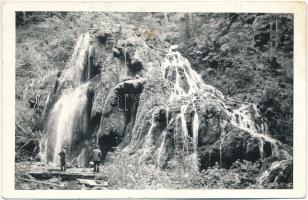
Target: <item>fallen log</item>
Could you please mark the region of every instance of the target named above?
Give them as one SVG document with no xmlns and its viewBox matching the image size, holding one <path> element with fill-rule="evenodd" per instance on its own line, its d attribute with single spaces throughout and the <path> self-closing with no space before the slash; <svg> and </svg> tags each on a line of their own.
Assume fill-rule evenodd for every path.
<svg viewBox="0 0 308 200">
<path fill-rule="evenodd" d="M 16 155 L 19 154 L 20 151 L 32 141 L 34 140 L 32 139 L 29 140 L 20 147 L 16 153 Z"/>
<path fill-rule="evenodd" d="M 98 178 L 92 173 L 74 173 L 70 172 L 54 171 L 45 171 L 43 172 L 30 172 L 29 174 L 33 177 L 37 179 L 50 179 L 54 177 L 61 177 L 62 180 L 67 180 L 84 179 L 93 179 Z"/>
<path fill-rule="evenodd" d="M 39 181 L 29 179 L 19 178 L 18 179 L 26 181 L 33 182 L 37 183 L 44 184 L 52 186 L 61 187 L 65 187 L 65 185 L 61 185 L 50 183 Z"/>
<path fill-rule="evenodd" d="M 31 132 L 32 131 L 28 132 L 20 125 L 16 122 L 15 123 L 19 129 L 20 128 L 24 133 L 28 134 L 29 133 L 33 136 L 35 135 Z"/>
</svg>

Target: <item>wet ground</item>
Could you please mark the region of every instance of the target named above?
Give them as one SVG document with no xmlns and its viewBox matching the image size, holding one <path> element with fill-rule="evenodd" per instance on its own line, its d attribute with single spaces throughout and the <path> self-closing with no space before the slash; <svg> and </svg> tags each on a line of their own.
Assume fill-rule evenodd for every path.
<svg viewBox="0 0 308 200">
<path fill-rule="evenodd" d="M 167 188 L 171 189 L 188 188 L 183 185 L 183 180 L 174 174 L 160 170 L 153 165 L 144 165 L 142 164 L 134 165 L 126 163 L 124 159 L 117 159 L 122 161 L 120 162 L 112 163 L 106 163 L 100 166 L 100 173 L 94 173 L 92 168 L 68 168 L 65 172 L 61 172 L 59 168 L 44 165 L 43 163 L 37 162 L 17 162 L 15 165 L 15 188 L 18 190 L 81 190 L 79 189 L 88 190 L 108 190 L 131 189 L 158 189 Z"/>
<path fill-rule="evenodd" d="M 42 163 L 36 162 L 22 162 L 20 163 L 16 163 L 15 168 L 15 188 L 18 190 L 32 190 L 37 189 L 48 190 L 53 189 L 58 190 L 62 190 L 99 189 L 97 190 L 111 189 L 109 185 L 106 177 L 104 177 L 102 173 L 94 173 L 92 168 L 68 168 L 65 172 L 61 172 L 58 168 L 46 166 Z"/>
<path fill-rule="evenodd" d="M 292 188 L 292 183 L 289 185 L 277 185 L 272 187 L 271 185 L 259 186 L 257 182 L 259 171 L 258 167 L 252 163 L 247 161 L 240 164 L 236 167 L 228 169 L 220 168 L 218 166 L 199 172 L 194 172 L 185 168 L 181 168 L 179 164 L 176 164 L 174 169 L 167 168 L 164 170 L 159 169 L 156 165 L 133 162 L 137 158 L 119 157 L 115 157 L 102 165 L 101 164 L 99 173 L 94 173 L 92 168 L 68 168 L 65 172 L 61 172 L 58 167 L 47 166 L 39 162 L 17 162 L 15 165 L 15 190 L 104 190 L 139 189 L 148 189 L 152 190 L 161 189 L 235 189 L 241 189 L 248 188 L 252 189 L 263 188 Z"/>
</svg>

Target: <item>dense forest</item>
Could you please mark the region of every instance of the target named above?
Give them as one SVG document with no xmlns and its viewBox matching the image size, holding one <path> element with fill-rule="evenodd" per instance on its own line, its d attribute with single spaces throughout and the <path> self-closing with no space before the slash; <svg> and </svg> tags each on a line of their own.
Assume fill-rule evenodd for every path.
<svg viewBox="0 0 308 200">
<path fill-rule="evenodd" d="M 226 149 L 230 146 L 240 144 L 237 140 L 243 140 L 248 149 L 259 144 L 244 138 L 246 134 L 236 128 L 226 128 L 228 137 L 216 136 L 221 134 L 224 108 L 218 105 L 206 104 L 202 110 L 202 96 L 195 99 L 201 103 L 187 104 L 186 109 L 191 109 L 190 114 L 184 112 L 183 117 L 189 122 L 188 115 L 192 116 L 193 125 L 196 118 L 204 115 L 204 122 L 200 118 L 199 129 L 199 141 L 197 146 L 199 159 L 199 171 L 186 177 L 185 164 L 180 167 L 177 163 L 180 157 L 176 152 L 173 158 L 170 151 L 177 152 L 177 144 L 169 144 L 167 139 L 162 140 L 166 147 L 166 157 L 162 166 L 163 170 L 158 174 L 151 166 L 147 169 L 140 166 L 121 152 L 133 140 L 135 132 L 148 132 L 160 124 L 162 137 L 168 138 L 168 131 L 175 133 L 169 126 L 175 118 L 173 114 L 178 112 L 181 119 L 183 106 L 174 111 L 172 106 L 165 110 L 161 109 L 163 104 L 158 102 L 159 112 L 154 114 L 154 126 L 139 124 L 143 121 L 151 121 L 151 116 L 146 116 L 145 111 L 151 108 L 147 103 L 139 102 L 139 97 L 147 99 L 153 98 L 159 102 L 164 102 L 171 84 L 156 77 L 155 62 L 159 61 L 159 65 L 164 66 L 164 57 L 174 46 L 189 62 L 193 73 L 187 69 L 182 72 L 175 72 L 183 75 L 197 73 L 202 79 L 197 81 L 198 88 L 203 84 L 211 85 L 219 91 L 213 99 L 218 102 L 220 91 L 224 96 L 223 101 L 235 108 L 237 104 L 254 105 L 250 108 L 255 122 L 267 125 L 266 132 L 272 139 L 264 140 L 265 147 L 268 141 L 277 140 L 279 148 L 285 148 L 292 157 L 293 137 L 293 14 L 241 13 L 114 13 L 82 12 L 16 12 L 16 120 L 15 145 L 17 168 L 21 172 L 26 171 L 30 161 L 41 161 L 42 142 L 50 129 L 47 123 L 61 94 L 57 93 L 56 80 L 61 80 L 69 67 L 74 55 L 76 42 L 81 35 L 90 32 L 89 49 L 86 53 L 90 68 L 87 77 L 90 82 L 88 98 L 92 99 L 88 114 L 87 130 L 82 134 L 75 145 L 80 147 L 84 138 L 93 143 L 96 138 L 105 156 L 104 172 L 108 179 L 111 189 L 122 188 L 254 188 L 261 187 L 256 180 L 262 176 L 262 172 L 269 168 L 274 161 L 280 161 L 279 171 L 275 170 L 269 171 L 271 177 L 266 181 L 262 180 L 262 187 L 271 188 L 292 188 L 292 160 L 273 156 L 255 156 L 254 151 L 239 154 L 239 149 Z M 106 108 L 111 92 L 121 96 L 123 91 L 138 95 L 138 111 L 128 110 L 123 113 Z M 274 152 L 273 144 L 258 150 L 259 154 L 269 151 Z M 121 128 L 114 128 L 106 134 L 109 125 L 117 127 L 117 123 L 121 124 L 121 118 L 125 122 Z M 227 145 L 224 152 L 228 158 L 222 161 L 223 140 Z M 40 186 L 25 186 L 20 183 L 19 188 L 26 189 Z M 171 80 L 174 74 L 166 72 L 165 76 Z M 208 155 L 213 155 L 213 161 L 208 161 Z M 121 166 L 129 166 L 124 173 Z M 143 143 L 148 143 L 145 139 L 135 143 Z M 281 170 L 284 174 L 276 179 Z M 215 151 L 220 148 L 220 157 Z M 190 87 L 196 86 L 188 81 Z M 158 95 L 152 97 L 150 92 Z M 113 134 L 120 138 L 115 140 Z M 189 87 L 180 84 L 181 88 Z M 207 144 L 211 146 L 209 151 Z"/>
</svg>

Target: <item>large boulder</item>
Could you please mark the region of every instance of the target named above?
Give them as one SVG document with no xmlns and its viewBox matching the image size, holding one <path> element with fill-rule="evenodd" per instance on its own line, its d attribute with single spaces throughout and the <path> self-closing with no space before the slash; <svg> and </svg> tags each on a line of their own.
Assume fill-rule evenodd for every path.
<svg viewBox="0 0 308 200">
<path fill-rule="evenodd" d="M 270 187 L 274 188 L 277 187 L 281 187 L 281 184 L 285 184 L 292 183 L 293 181 L 293 159 L 287 159 L 289 160 L 285 160 L 277 161 L 273 162 L 269 168 L 262 173 L 258 180 L 258 184 L 266 188 Z"/>
</svg>

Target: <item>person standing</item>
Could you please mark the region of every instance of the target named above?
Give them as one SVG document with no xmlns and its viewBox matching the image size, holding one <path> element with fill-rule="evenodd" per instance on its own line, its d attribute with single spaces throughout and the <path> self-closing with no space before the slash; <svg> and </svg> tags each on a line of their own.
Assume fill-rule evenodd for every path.
<svg viewBox="0 0 308 200">
<path fill-rule="evenodd" d="M 61 171 L 65 171 L 66 169 L 66 147 L 65 145 L 59 154 L 60 158 L 60 161 Z"/>
<path fill-rule="evenodd" d="M 94 165 L 94 173 L 97 172 L 99 172 L 99 165 L 102 160 L 102 155 L 101 151 L 98 146 L 99 145 L 96 145 L 92 152 L 92 158 Z"/>
</svg>

